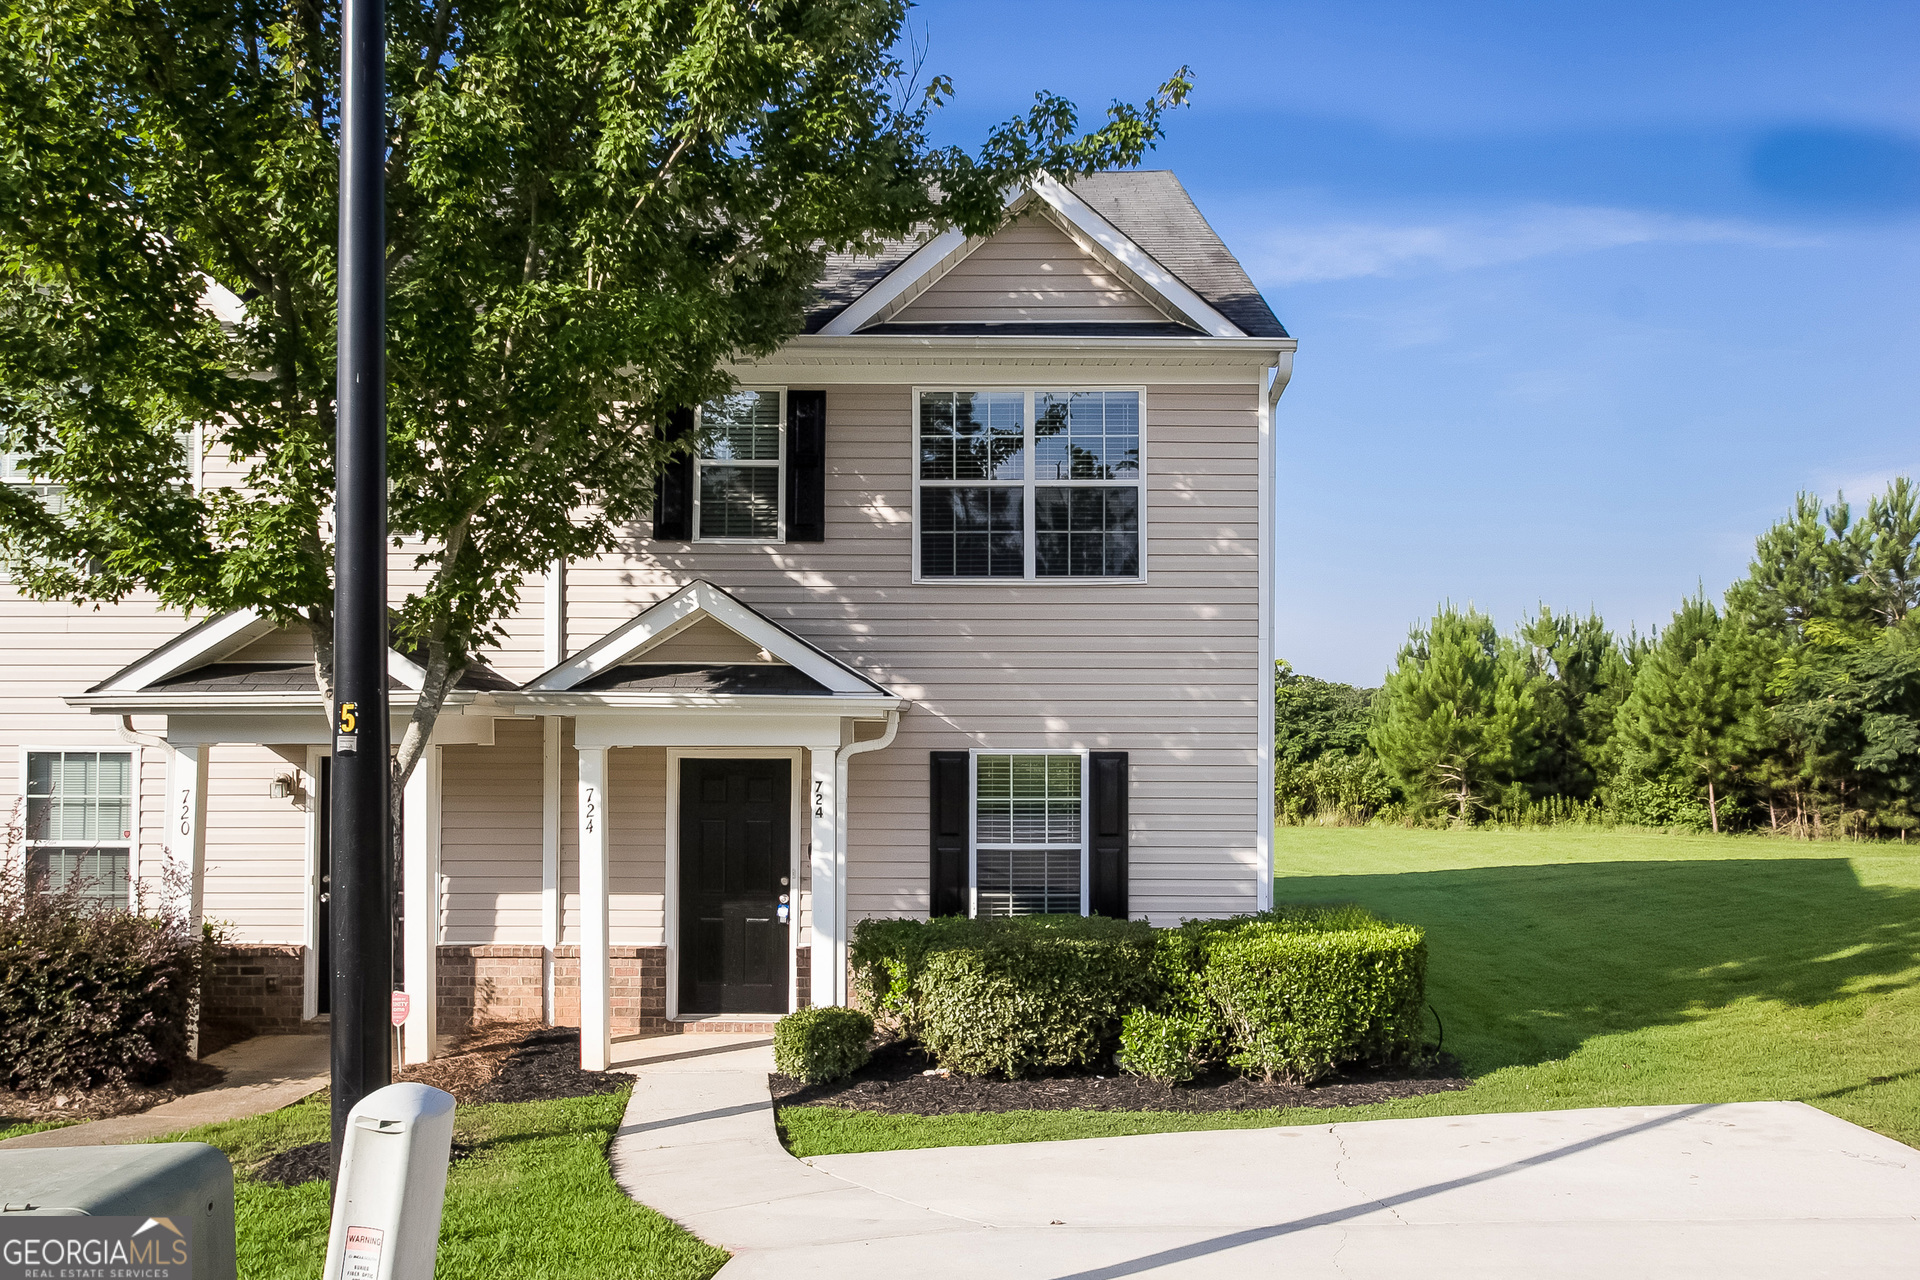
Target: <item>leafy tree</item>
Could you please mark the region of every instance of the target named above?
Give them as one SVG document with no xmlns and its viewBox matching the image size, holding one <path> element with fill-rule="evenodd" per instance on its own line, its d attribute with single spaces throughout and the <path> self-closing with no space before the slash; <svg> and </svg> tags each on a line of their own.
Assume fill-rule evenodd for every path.
<svg viewBox="0 0 1920 1280">
<path fill-rule="evenodd" d="M 1295 672 L 1289 662 L 1276 660 L 1275 719 L 1276 758 L 1293 763 L 1309 762 L 1325 754 L 1354 755 L 1366 750 L 1371 705 L 1377 690 L 1322 680 Z"/>
<path fill-rule="evenodd" d="M 1471 608 L 1461 612 L 1448 604 L 1423 628 L 1415 627 L 1376 700 L 1369 741 L 1385 767 L 1407 793 L 1454 807 L 1458 821 L 1466 822 L 1502 788 L 1528 775 L 1535 765 L 1543 723 L 1542 701 L 1548 696 L 1516 643 L 1498 636 L 1490 617 Z"/>
<path fill-rule="evenodd" d="M 940 76 L 919 84 L 898 54 L 907 0 L 388 0 L 388 316 L 390 529 L 417 553 L 418 581 L 395 608 L 394 641 L 421 654 L 428 679 L 395 761 L 402 781 L 421 752 L 446 692 L 498 631 L 526 578 L 554 559 L 604 552 L 639 513 L 668 447 L 647 425 L 728 388 L 723 361 L 769 352 L 795 331 L 825 255 L 924 228 L 994 229 L 1007 188 L 1044 171 L 1066 178 L 1139 161 L 1190 88 L 1183 69 L 1145 106 L 1113 105 L 1100 129 L 1082 135 L 1071 103 L 1046 94 L 970 152 L 929 143 L 931 115 L 953 88 Z M 0 549 L 22 587 L 39 597 L 111 602 L 140 589 L 181 610 L 255 607 L 314 636 L 317 683 L 330 694 L 339 0 L 15 0 L 0 11 L 0 433 L 26 473 L 60 487 L 58 503 L 0 486 Z M 240 483 L 195 492 L 185 435 L 210 454 L 239 460 Z M 223 319 L 208 302 L 224 292 L 237 300 Z"/>
<path fill-rule="evenodd" d="M 1890 830 L 1904 833 L 1916 825 L 1916 789 L 1920 787 L 1920 630 L 1911 623 L 1881 630 L 1864 640 L 1816 621 L 1808 629 L 1807 642 L 1780 660 L 1770 690 L 1779 695 L 1774 714 L 1783 731 L 1782 764 L 1799 766 L 1792 781 L 1825 794 L 1843 831 Z M 1805 823 L 1805 798 L 1795 786 L 1796 823 Z"/>
<path fill-rule="evenodd" d="M 1636 667 L 1633 689 L 1618 712 L 1618 732 L 1629 755 L 1626 770 L 1654 776 L 1674 768 L 1704 787 L 1712 830 L 1721 830 L 1720 809 L 1729 784 L 1768 743 L 1767 712 L 1762 697 L 1768 655 L 1764 644 L 1739 621 L 1726 622 L 1703 593 L 1687 600 Z"/>
</svg>

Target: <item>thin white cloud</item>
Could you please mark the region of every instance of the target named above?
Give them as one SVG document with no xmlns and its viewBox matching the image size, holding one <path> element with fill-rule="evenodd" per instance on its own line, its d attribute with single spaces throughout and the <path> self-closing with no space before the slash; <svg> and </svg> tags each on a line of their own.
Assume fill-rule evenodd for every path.
<svg viewBox="0 0 1920 1280">
<path fill-rule="evenodd" d="M 1272 226 L 1246 261 L 1252 275 L 1261 283 L 1279 286 L 1365 277 L 1465 270 L 1532 259 L 1644 244 L 1743 244 L 1774 247 L 1802 246 L 1814 242 L 1771 228 L 1737 221 L 1682 217 L 1617 208 L 1539 205 L 1504 214 L 1413 224 L 1347 221 Z"/>
</svg>

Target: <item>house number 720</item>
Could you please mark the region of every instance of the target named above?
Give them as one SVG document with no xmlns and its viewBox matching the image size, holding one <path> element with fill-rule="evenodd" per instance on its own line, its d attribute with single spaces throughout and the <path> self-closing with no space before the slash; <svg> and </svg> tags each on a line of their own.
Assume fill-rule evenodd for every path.
<svg viewBox="0 0 1920 1280">
<path fill-rule="evenodd" d="M 822 780 L 815 780 L 813 784 L 815 805 L 813 817 L 824 817 L 824 801 L 823 797 L 824 785 Z"/>
</svg>

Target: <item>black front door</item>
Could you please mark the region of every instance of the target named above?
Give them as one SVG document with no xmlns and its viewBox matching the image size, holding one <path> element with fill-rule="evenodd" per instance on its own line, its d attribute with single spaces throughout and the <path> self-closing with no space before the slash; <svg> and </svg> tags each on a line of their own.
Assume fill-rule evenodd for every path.
<svg viewBox="0 0 1920 1280">
<path fill-rule="evenodd" d="M 791 772 L 789 760 L 684 759 L 681 764 L 680 809 L 680 1013 L 687 1015 L 730 1013 L 782 1013 L 788 1008 L 788 927 L 782 916 L 783 897 L 790 900 Z"/>
<path fill-rule="evenodd" d="M 319 760 L 317 795 L 314 800 L 318 807 L 318 827 L 316 847 L 316 875 L 314 884 L 316 929 L 316 1013 L 330 1015 L 331 976 L 331 932 L 330 909 L 331 879 L 331 756 L 321 756 Z"/>
</svg>

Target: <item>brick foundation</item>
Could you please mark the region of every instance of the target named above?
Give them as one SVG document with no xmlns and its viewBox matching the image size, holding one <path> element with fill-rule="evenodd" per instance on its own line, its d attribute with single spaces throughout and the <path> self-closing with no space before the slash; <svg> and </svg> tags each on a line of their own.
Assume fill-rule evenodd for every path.
<svg viewBox="0 0 1920 1280">
<path fill-rule="evenodd" d="M 543 949 L 535 945 L 440 945 L 436 981 L 438 1034 L 457 1034 L 476 1023 L 504 1021 L 540 1021 L 544 1016 Z"/>
<path fill-rule="evenodd" d="M 615 1036 L 668 1032 L 677 1028 L 666 1020 L 666 951 L 664 947 L 617 946 L 610 948 L 610 975 L 611 1033 Z M 579 1026 L 579 946 L 561 946 L 554 951 L 555 1021 L 561 1025 Z"/>
<path fill-rule="evenodd" d="M 257 1034 L 298 1033 L 303 1030 L 305 947 L 297 945 L 239 944 L 222 946 L 202 1001 L 203 1016 L 242 1024 Z"/>
<path fill-rule="evenodd" d="M 796 949 L 796 1008 L 804 1009 L 811 1007 L 811 946 L 800 946 Z"/>
</svg>

